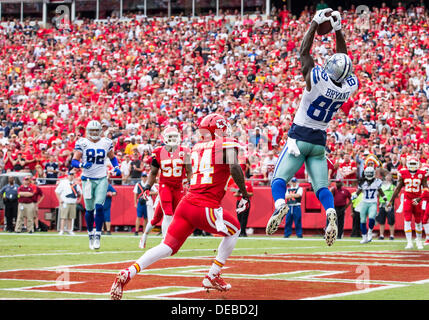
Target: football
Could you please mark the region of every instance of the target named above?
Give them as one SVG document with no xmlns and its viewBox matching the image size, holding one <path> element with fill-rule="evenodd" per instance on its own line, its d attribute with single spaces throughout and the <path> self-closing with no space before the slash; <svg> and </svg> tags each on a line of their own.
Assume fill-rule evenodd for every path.
<svg viewBox="0 0 429 320">
<path fill-rule="evenodd" d="M 320 35 L 324 35 L 328 33 L 332 30 L 332 26 L 330 21 L 329 20 L 320 24 L 317 29 L 317 34 Z M 331 16 L 331 12 L 324 13 L 327 17 Z M 334 16 L 334 20 L 336 19 Z"/>
</svg>

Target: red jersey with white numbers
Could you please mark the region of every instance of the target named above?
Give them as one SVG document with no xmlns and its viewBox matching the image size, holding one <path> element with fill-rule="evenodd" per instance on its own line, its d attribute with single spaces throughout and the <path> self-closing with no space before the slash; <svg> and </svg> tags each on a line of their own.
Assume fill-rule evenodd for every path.
<svg viewBox="0 0 429 320">
<path fill-rule="evenodd" d="M 176 148 L 175 152 L 170 152 L 164 147 L 166 146 L 161 146 L 154 149 L 152 153 L 152 164 L 160 168 L 160 172 L 159 183 L 160 185 L 164 184 L 173 187 L 178 188 L 182 188 L 182 182 L 185 175 L 185 161 L 187 156 L 190 152 L 188 148 L 180 146 Z"/>
<path fill-rule="evenodd" d="M 398 171 L 398 177 L 402 179 L 404 183 L 403 189 L 405 198 L 413 199 L 421 196 L 423 187 L 422 186 L 423 181 L 426 176 L 426 171 L 420 169 L 413 173 L 406 168 L 404 168 Z"/>
<path fill-rule="evenodd" d="M 228 183 L 231 178 L 229 165 L 224 158 L 225 150 L 231 148 L 238 149 L 239 145 L 234 139 L 226 138 L 218 138 L 211 141 L 198 143 L 192 148 L 191 155 L 193 174 L 190 184 L 189 192 L 184 196 L 188 201 L 197 206 L 212 208 L 219 208 L 227 189 Z"/>
</svg>

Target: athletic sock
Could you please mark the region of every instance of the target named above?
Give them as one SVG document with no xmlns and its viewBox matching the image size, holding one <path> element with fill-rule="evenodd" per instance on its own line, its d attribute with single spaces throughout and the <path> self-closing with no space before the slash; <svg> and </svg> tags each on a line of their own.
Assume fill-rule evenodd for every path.
<svg viewBox="0 0 429 320">
<path fill-rule="evenodd" d="M 326 211 L 329 209 L 334 208 L 334 200 L 333 196 L 331 192 L 328 188 L 324 187 L 324 188 L 319 189 L 316 194 L 317 199 L 318 198 L 325 210 Z"/>
<path fill-rule="evenodd" d="M 423 239 L 422 238 L 422 232 L 423 228 L 422 227 L 422 223 L 415 223 L 416 238 L 419 240 Z"/>
<path fill-rule="evenodd" d="M 276 210 L 285 204 L 285 198 L 287 186 L 286 181 L 282 179 L 278 178 L 277 178 L 272 181 L 271 186 L 271 190 L 273 199 L 275 203 L 275 206 Z"/>
<path fill-rule="evenodd" d="M 429 240 L 429 223 L 425 224 L 423 226 L 426 236 L 426 240 Z"/>
<path fill-rule="evenodd" d="M 361 231 L 362 235 L 366 235 L 367 234 L 367 230 L 366 223 L 361 223 L 360 226 Z"/>
<path fill-rule="evenodd" d="M 104 221 L 104 212 L 103 205 L 97 204 L 96 205 L 95 221 L 96 231 L 102 232 L 102 229 Z"/>
<path fill-rule="evenodd" d="M 222 240 L 218 248 L 218 253 L 216 257 L 213 261 L 212 265 L 209 271 L 209 275 L 212 279 L 214 277 L 213 276 L 219 273 L 224 264 L 231 254 L 233 250 L 235 247 L 239 234 L 237 231 L 234 235 L 225 237 Z"/>
<path fill-rule="evenodd" d="M 163 220 L 161 225 L 161 229 L 163 238 L 165 238 L 168 228 L 173 218 L 173 216 L 164 214 Z"/>
<path fill-rule="evenodd" d="M 94 210 L 90 210 L 85 212 L 85 219 L 87 226 L 88 233 L 92 231 L 94 226 Z"/>
<path fill-rule="evenodd" d="M 161 242 L 160 244 L 152 248 L 147 251 L 131 266 L 126 270 L 130 271 L 130 278 L 134 277 L 137 273 L 146 268 L 152 264 L 163 258 L 165 258 L 171 255 L 173 251 L 169 246 Z"/>
<path fill-rule="evenodd" d="M 404 230 L 406 237 L 408 243 L 412 242 L 412 236 L 411 221 L 404 221 Z"/>
<path fill-rule="evenodd" d="M 215 259 L 214 259 L 208 274 L 210 278 L 212 278 L 216 275 L 220 273 L 221 270 L 224 265 L 225 264 L 221 262 Z"/>
<path fill-rule="evenodd" d="M 149 220 L 145 228 L 144 233 L 148 234 L 153 228 L 153 226 Z"/>
</svg>

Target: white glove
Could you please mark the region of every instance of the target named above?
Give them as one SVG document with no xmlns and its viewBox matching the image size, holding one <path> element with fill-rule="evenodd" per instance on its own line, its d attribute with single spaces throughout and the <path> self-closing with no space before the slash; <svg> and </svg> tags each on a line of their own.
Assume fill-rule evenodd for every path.
<svg viewBox="0 0 429 320">
<path fill-rule="evenodd" d="M 328 18 L 325 14 L 327 12 L 329 12 L 333 10 L 329 8 L 325 8 L 327 9 L 323 9 L 316 12 L 314 16 L 312 21 L 314 21 L 318 24 L 320 25 L 321 24 L 324 22 L 329 20 L 329 16 Z"/>
<path fill-rule="evenodd" d="M 353 193 L 351 197 L 351 200 L 355 200 L 357 197 L 356 193 Z"/>
<path fill-rule="evenodd" d="M 245 211 L 248 207 L 248 200 L 243 198 L 240 201 L 236 210 L 237 214 L 239 214 Z"/>
<path fill-rule="evenodd" d="M 417 206 L 419 203 L 421 199 L 420 198 L 416 198 L 412 200 L 412 204 L 415 206 Z"/>
<path fill-rule="evenodd" d="M 296 143 L 296 140 L 291 138 L 288 138 L 287 141 L 287 146 L 286 144 L 287 149 L 287 153 L 291 154 L 296 157 L 298 157 L 300 155 L 300 151 Z"/>
<path fill-rule="evenodd" d="M 337 11 L 333 11 L 331 14 L 331 16 L 329 18 L 330 21 L 334 31 L 338 31 L 341 30 L 341 14 Z M 334 19 L 335 16 L 335 21 Z"/>
</svg>

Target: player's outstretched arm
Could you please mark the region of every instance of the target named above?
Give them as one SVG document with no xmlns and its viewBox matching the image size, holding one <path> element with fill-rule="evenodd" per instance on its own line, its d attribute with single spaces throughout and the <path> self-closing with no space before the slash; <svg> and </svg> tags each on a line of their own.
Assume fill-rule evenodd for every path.
<svg viewBox="0 0 429 320">
<path fill-rule="evenodd" d="M 315 34 L 319 25 L 326 21 L 330 19 L 326 16 L 326 12 L 333 10 L 329 8 L 325 8 L 327 9 L 320 10 L 316 12 L 313 18 L 309 29 L 305 35 L 301 44 L 299 52 L 300 59 L 301 65 L 301 71 L 307 85 L 307 90 L 310 91 L 311 89 L 311 82 L 310 77 L 311 71 L 314 66 L 314 61 L 310 53 L 311 48 L 313 43 Z"/>
<path fill-rule="evenodd" d="M 329 18 L 334 31 L 335 31 L 336 37 L 336 53 L 342 53 L 347 54 L 347 47 L 344 36 L 343 37 L 341 22 L 341 14 L 337 11 L 333 11 L 330 17 Z"/>
<path fill-rule="evenodd" d="M 318 27 L 318 24 L 314 21 L 312 21 L 309 29 L 305 35 L 301 44 L 299 52 L 301 65 L 301 72 L 306 82 L 307 86 L 307 90 L 310 91 L 311 89 L 311 84 L 310 75 L 311 71 L 315 64 L 313 58 L 310 53 L 311 48 L 314 40 L 314 37 Z"/>
<path fill-rule="evenodd" d="M 243 198 L 247 199 L 250 197 L 249 196 L 246 189 L 245 182 L 245 178 L 241 167 L 238 160 L 238 156 L 236 150 L 233 148 L 229 148 L 225 150 L 226 154 L 226 159 L 230 169 L 230 173 L 235 183 L 236 183 Z"/>
</svg>

